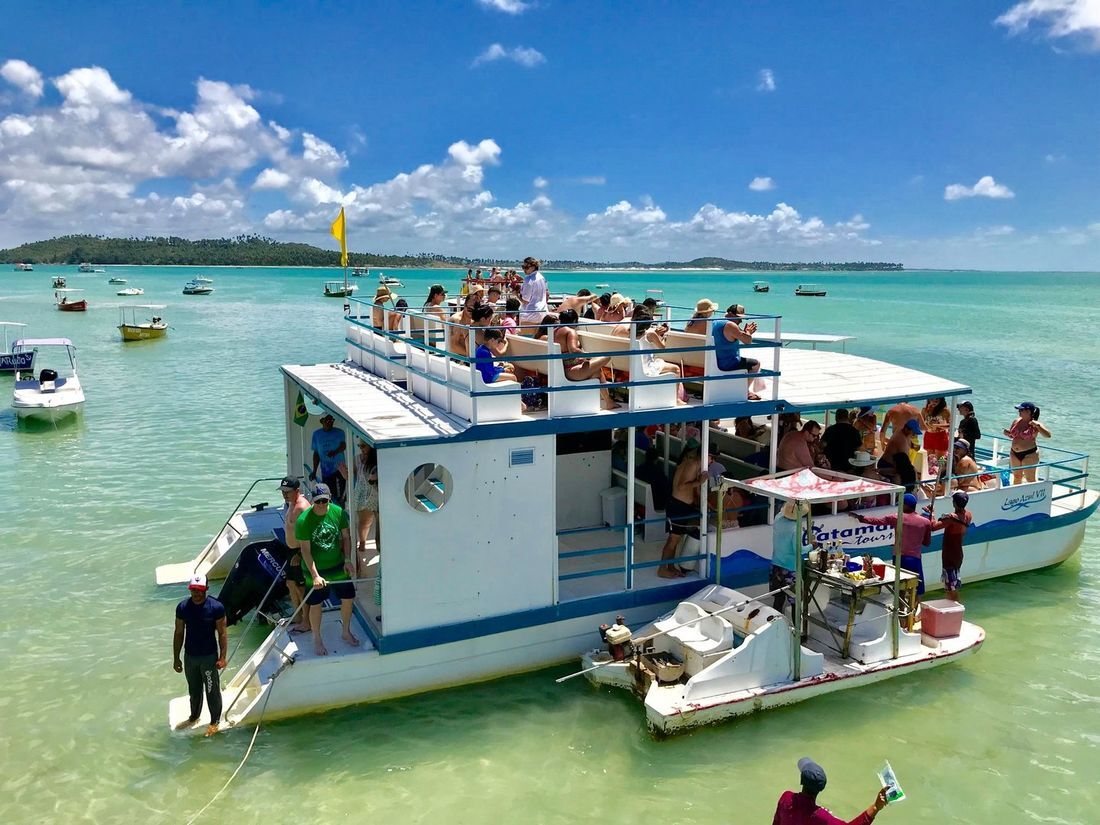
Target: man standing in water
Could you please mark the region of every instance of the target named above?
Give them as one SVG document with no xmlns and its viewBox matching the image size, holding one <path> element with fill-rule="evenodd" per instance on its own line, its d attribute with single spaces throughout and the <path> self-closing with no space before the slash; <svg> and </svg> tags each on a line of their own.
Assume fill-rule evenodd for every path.
<svg viewBox="0 0 1100 825">
<path fill-rule="evenodd" d="M 800 773 L 801 792 L 785 791 L 780 798 L 773 819 L 773 825 L 869 825 L 887 804 L 887 788 L 882 788 L 870 806 L 853 819 L 849 820 L 839 819 L 817 803 L 817 797 L 825 789 L 827 780 L 823 768 L 807 756 L 797 762 Z"/>
<path fill-rule="evenodd" d="M 189 582 L 190 597 L 177 604 L 173 645 L 173 666 L 176 673 L 184 672 L 187 681 L 190 703 L 190 717 L 178 725 L 176 729 L 184 729 L 196 724 L 201 714 L 204 693 L 211 718 L 204 735 L 211 736 L 218 732 L 222 709 L 222 698 L 218 671 L 226 667 L 228 640 L 225 608 L 218 600 L 207 595 L 208 584 L 205 575 L 195 574 Z M 179 658 L 182 647 L 184 659 Z"/>
</svg>

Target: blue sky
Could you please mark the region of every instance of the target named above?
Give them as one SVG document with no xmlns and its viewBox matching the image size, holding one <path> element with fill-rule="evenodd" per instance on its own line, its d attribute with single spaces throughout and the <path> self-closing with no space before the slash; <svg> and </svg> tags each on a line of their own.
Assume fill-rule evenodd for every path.
<svg viewBox="0 0 1100 825">
<path fill-rule="evenodd" d="M 326 245 L 327 222 L 344 204 L 354 250 L 658 262 L 704 255 L 773 260 L 891 260 L 913 266 L 1100 270 L 1100 3 L 1095 0 L 972 0 L 966 3 L 609 3 L 507 0 L 453 0 L 445 3 L 6 3 L 0 42 L 0 246 L 71 232 L 216 236 L 250 232 Z"/>
</svg>

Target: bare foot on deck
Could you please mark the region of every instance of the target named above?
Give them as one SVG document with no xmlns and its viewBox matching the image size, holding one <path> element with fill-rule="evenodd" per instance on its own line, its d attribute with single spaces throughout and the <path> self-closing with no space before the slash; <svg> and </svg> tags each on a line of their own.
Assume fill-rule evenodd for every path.
<svg viewBox="0 0 1100 825">
<path fill-rule="evenodd" d="M 208 725 L 204 733 L 204 737 L 211 737 L 219 732 L 219 726 L 216 722 L 212 724 Z"/>
<path fill-rule="evenodd" d="M 342 636 L 343 641 L 352 646 L 357 647 L 361 645 L 360 640 L 349 630 L 345 630 Z"/>
<path fill-rule="evenodd" d="M 679 578 L 684 576 L 684 573 L 677 567 L 669 565 L 659 567 L 657 573 L 658 577 L 665 578 Z"/>
<path fill-rule="evenodd" d="M 191 717 L 177 724 L 174 729 L 178 731 L 179 730 L 183 730 L 191 727 L 198 721 L 198 717 Z"/>
<path fill-rule="evenodd" d="M 314 644 L 314 650 L 316 655 L 320 656 L 324 656 L 328 654 L 327 649 L 324 644 L 320 639 L 315 639 Z"/>
<path fill-rule="evenodd" d="M 309 625 L 295 624 L 290 627 L 290 632 L 293 634 L 299 634 L 309 632 L 311 629 Z"/>
</svg>

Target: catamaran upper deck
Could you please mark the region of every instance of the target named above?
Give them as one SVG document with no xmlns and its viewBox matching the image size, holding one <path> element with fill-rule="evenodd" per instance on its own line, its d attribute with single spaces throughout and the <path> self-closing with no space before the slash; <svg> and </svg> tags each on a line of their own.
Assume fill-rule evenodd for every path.
<svg viewBox="0 0 1100 825">
<path fill-rule="evenodd" d="M 847 336 L 783 335 L 780 316 L 745 316 L 760 327 L 751 344 L 742 345 L 742 352 L 763 362 L 760 373 L 719 370 L 712 336 L 669 329 L 660 348 L 637 334 L 641 322 L 625 322 L 629 335 L 611 335 L 612 324 L 586 322 L 574 326 L 585 356 L 609 357 L 601 379 L 569 380 L 563 365 L 578 354 L 562 352 L 558 342 L 521 335 L 507 335 L 508 350 L 501 358 L 535 380 L 527 388 L 512 380 L 486 383 L 476 366 L 486 361 L 476 356 L 477 336 L 493 326 L 457 324 L 438 316 L 384 308 L 379 326 L 372 325 L 372 304 L 354 299 L 345 321 L 346 360 L 340 364 L 285 365 L 282 372 L 309 398 L 345 419 L 372 444 L 381 447 L 417 442 L 571 432 L 828 409 L 839 406 L 880 405 L 902 400 L 969 394 L 970 387 L 932 374 L 860 356 L 816 349 L 816 344 L 844 342 Z M 602 409 L 600 391 L 609 389 L 625 402 L 615 410 Z M 520 399 L 533 393 L 546 397 L 545 408 L 527 409 Z M 677 371 L 652 374 L 652 358 L 674 365 Z M 456 338 L 466 342 L 467 352 L 457 353 L 447 345 Z M 809 342 L 815 349 L 796 349 L 776 343 Z M 667 323 L 676 326 L 675 307 L 667 306 Z"/>
</svg>

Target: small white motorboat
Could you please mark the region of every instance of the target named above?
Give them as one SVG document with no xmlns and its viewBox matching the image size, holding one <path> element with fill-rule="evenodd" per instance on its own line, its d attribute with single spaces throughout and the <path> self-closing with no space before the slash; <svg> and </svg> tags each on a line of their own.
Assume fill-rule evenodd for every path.
<svg viewBox="0 0 1100 825">
<path fill-rule="evenodd" d="M 20 339 L 13 344 L 13 352 L 33 352 L 39 365 L 45 360 L 53 365 L 39 370 L 36 377 L 32 371 L 17 373 L 11 406 L 16 416 L 21 419 L 35 419 L 53 422 L 81 412 L 85 398 L 77 373 L 75 348 L 68 338 L 44 338 L 40 339 Z"/>
<path fill-rule="evenodd" d="M 144 290 L 142 288 L 134 287 L 119 290 L 116 294 L 119 296 L 140 296 L 144 294 Z"/>
<path fill-rule="evenodd" d="M 200 275 L 192 279 L 194 283 L 206 284 L 210 284 L 214 283 L 213 279 L 205 276 Z"/>
<path fill-rule="evenodd" d="M 82 273 L 92 273 L 94 270 L 93 265 L 87 262 L 84 262 L 78 265 L 78 271 Z"/>
<path fill-rule="evenodd" d="M 986 636 L 982 628 L 962 620 L 965 608 L 953 601 L 926 602 L 921 608 L 919 628 L 915 627 L 917 575 L 901 568 L 901 538 L 896 531 L 893 564 L 866 556 L 862 564 L 842 552 L 839 538 L 830 553 L 815 549 L 806 562 L 795 562 L 794 585 L 752 596 L 715 583 L 705 586 L 634 634 L 620 619 L 599 629 L 605 645 L 582 656 L 583 674 L 594 683 L 631 689 L 643 702 L 649 728 L 663 734 L 717 722 L 957 661 L 979 650 Z M 744 481 L 722 478 L 719 501 L 730 486 L 791 504 L 797 515 L 785 518 L 793 537 L 812 533 L 811 505 L 858 499 L 861 493 L 887 491 L 900 495 L 904 488 L 835 472 L 800 470 L 762 476 Z M 791 618 L 785 613 L 789 597 L 792 603 Z M 721 556 L 721 530 L 716 551 Z"/>
<path fill-rule="evenodd" d="M 127 279 L 116 276 L 108 279 L 108 284 L 127 284 Z"/>
<path fill-rule="evenodd" d="M 182 291 L 186 295 L 207 295 L 214 292 L 214 288 L 208 285 L 210 281 L 204 282 L 195 279 L 185 284 Z"/>
<path fill-rule="evenodd" d="M 403 287 L 404 285 L 397 277 L 387 276 L 384 273 L 379 275 L 379 279 L 378 280 L 380 285 L 387 286 Z"/>
</svg>

